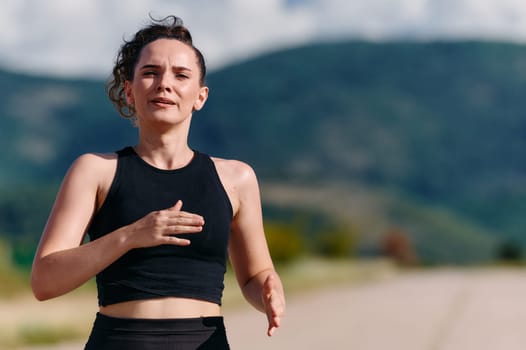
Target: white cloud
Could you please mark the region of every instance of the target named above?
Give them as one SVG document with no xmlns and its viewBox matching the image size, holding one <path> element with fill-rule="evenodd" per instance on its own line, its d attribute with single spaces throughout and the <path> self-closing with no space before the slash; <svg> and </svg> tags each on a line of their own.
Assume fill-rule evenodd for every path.
<svg viewBox="0 0 526 350">
<path fill-rule="evenodd" d="M 371 40 L 455 38 L 474 38 L 526 42 L 526 2 L 522 0 L 279 0 L 178 0 L 129 0 L 125 2 L 117 0 L 3 0 L 0 13 L 0 66 L 44 74 L 74 75 L 104 77 L 109 73 L 114 57 L 123 37 L 128 37 L 148 21 L 148 12 L 159 18 L 167 14 L 175 14 L 183 18 L 192 32 L 196 45 L 204 52 L 211 69 L 222 65 L 267 51 L 311 41 L 339 38 L 363 38 Z"/>
</svg>

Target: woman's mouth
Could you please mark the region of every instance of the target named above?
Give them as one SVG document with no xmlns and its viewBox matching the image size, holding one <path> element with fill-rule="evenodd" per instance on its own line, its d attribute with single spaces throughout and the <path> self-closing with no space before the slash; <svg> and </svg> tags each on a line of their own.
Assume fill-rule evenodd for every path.
<svg viewBox="0 0 526 350">
<path fill-rule="evenodd" d="M 151 102 L 152 103 L 158 106 L 167 107 L 175 105 L 175 102 L 170 99 L 162 97 L 158 97 L 150 100 Z"/>
</svg>

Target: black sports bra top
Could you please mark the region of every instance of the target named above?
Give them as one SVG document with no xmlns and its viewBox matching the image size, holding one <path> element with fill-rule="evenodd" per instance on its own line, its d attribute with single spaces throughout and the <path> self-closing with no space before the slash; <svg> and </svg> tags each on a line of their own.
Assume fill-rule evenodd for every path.
<svg viewBox="0 0 526 350">
<path fill-rule="evenodd" d="M 182 210 L 203 216 L 205 222 L 202 232 L 177 236 L 191 240 L 190 246 L 159 245 L 155 247 L 132 249 L 102 271 L 96 276 L 99 304 L 103 306 L 126 301 L 171 296 L 199 299 L 220 304 L 224 287 L 224 274 L 226 270 L 227 250 L 233 212 L 228 196 L 220 180 L 214 164 L 210 157 L 197 151 L 190 163 L 181 168 L 173 170 L 164 170 L 153 167 L 140 158 L 131 146 L 118 151 L 117 170 L 108 194 L 100 209 L 94 216 L 88 230 L 88 234 L 91 240 L 95 240 L 123 226 L 129 225 L 151 212 L 171 207 L 180 199 L 183 203 Z"/>
</svg>

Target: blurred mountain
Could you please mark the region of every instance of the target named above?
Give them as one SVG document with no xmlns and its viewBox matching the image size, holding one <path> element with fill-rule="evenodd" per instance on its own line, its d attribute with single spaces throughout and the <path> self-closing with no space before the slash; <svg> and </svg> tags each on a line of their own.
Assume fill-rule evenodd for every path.
<svg viewBox="0 0 526 350">
<path fill-rule="evenodd" d="M 263 185 L 263 197 L 268 206 L 323 212 L 359 225 L 364 242 L 378 240 L 382 233 L 395 228 L 407 231 L 414 239 L 422 255 L 434 261 L 473 261 L 488 258 L 501 241 L 526 242 L 522 232 L 526 225 L 526 161 L 526 98 L 526 47 L 514 44 L 475 42 L 391 43 L 336 42 L 295 48 L 272 53 L 213 72 L 209 76 L 210 97 L 204 109 L 195 114 L 190 137 L 191 146 L 213 155 L 244 160 L 255 168 Z M 111 151 L 136 142 L 135 129 L 115 112 L 105 96 L 103 81 L 57 79 L 0 72 L 0 143 L 2 147 L 0 179 L 0 234 L 38 234 L 32 226 L 21 228 L 17 218 L 36 205 L 36 223 L 42 224 L 50 205 L 49 198 L 72 160 L 82 152 Z M 32 197 L 35 191 L 47 191 L 48 199 L 43 203 Z M 304 196 L 316 190 L 318 201 L 312 202 L 313 196 Z"/>
</svg>

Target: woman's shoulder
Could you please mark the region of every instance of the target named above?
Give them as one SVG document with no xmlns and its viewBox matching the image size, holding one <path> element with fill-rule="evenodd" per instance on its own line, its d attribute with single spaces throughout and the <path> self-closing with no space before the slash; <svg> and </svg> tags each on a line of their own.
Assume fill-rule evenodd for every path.
<svg viewBox="0 0 526 350">
<path fill-rule="evenodd" d="M 118 158 L 120 154 L 128 154 L 134 151 L 131 146 L 126 146 L 117 151 L 111 152 L 89 152 L 79 155 L 74 162 L 89 163 L 110 163 L 115 162 Z"/>
<path fill-rule="evenodd" d="M 67 176 L 71 177 L 72 176 L 83 178 L 87 180 L 90 179 L 97 180 L 98 183 L 101 178 L 111 177 L 116 168 L 118 155 L 115 153 L 84 153 L 76 158 L 71 165 L 68 171 Z"/>
<path fill-rule="evenodd" d="M 100 208 L 108 192 L 114 177 L 116 173 L 118 156 L 117 153 L 86 153 L 79 156 L 72 164 L 65 177 L 64 182 L 66 188 L 76 193 L 83 191 L 87 191 L 94 194 L 97 202 L 97 208 Z"/>
<path fill-rule="evenodd" d="M 259 188 L 257 178 L 254 169 L 248 164 L 242 161 L 237 160 L 212 157 L 214 163 L 218 174 L 224 187 L 230 198 L 235 217 L 243 203 L 247 203 L 247 198 L 254 198 L 259 201 Z"/>
<path fill-rule="evenodd" d="M 245 162 L 239 160 L 231 159 L 227 159 L 215 157 L 211 157 L 211 158 L 215 165 L 217 170 L 221 177 L 225 177 L 231 181 L 233 181 L 237 183 L 242 182 L 249 181 L 256 178 L 255 170 L 250 165 Z"/>
<path fill-rule="evenodd" d="M 85 153 L 77 157 L 73 162 L 73 166 L 84 167 L 101 167 L 108 166 L 117 161 L 118 154 L 114 152 L 112 153 Z"/>
</svg>

